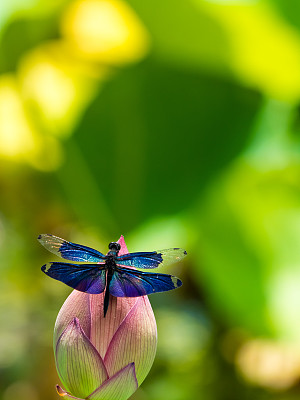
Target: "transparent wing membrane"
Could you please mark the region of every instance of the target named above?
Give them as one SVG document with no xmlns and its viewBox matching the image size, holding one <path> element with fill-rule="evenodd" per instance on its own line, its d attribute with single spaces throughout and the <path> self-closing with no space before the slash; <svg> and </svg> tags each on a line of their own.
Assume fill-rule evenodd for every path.
<svg viewBox="0 0 300 400">
<path fill-rule="evenodd" d="M 98 251 L 89 247 L 69 242 L 53 235 L 47 234 L 41 234 L 38 238 L 39 242 L 48 250 L 58 256 L 72 261 L 81 262 L 100 262 L 105 259 L 105 255 Z"/>
<path fill-rule="evenodd" d="M 185 250 L 178 248 L 172 248 L 170 249 L 160 250 L 152 252 L 144 252 L 130 253 L 120 256 L 116 257 L 116 262 L 121 265 L 134 267 L 141 269 L 149 269 L 156 268 L 159 266 L 166 266 L 179 261 L 184 258 L 187 254 Z"/>
</svg>

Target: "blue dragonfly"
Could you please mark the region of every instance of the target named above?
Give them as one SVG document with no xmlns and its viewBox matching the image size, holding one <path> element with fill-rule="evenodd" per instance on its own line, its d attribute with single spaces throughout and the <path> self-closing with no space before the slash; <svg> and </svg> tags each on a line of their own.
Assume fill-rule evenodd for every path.
<svg viewBox="0 0 300 400">
<path fill-rule="evenodd" d="M 140 252 L 118 255 L 121 247 L 119 243 L 113 241 L 109 245 L 109 250 L 106 255 L 96 250 L 86 246 L 69 242 L 65 240 L 50 234 L 42 234 L 38 236 L 39 242 L 49 251 L 62 258 L 80 263 L 51 262 L 44 265 L 40 268 L 44 273 L 54 279 L 58 280 L 79 291 L 91 294 L 99 294 L 105 291 L 104 300 L 104 318 L 107 312 L 109 303 L 109 295 L 117 297 L 137 297 L 159 292 L 168 291 L 180 287 L 183 283 L 178 277 L 166 274 L 154 273 L 140 270 L 157 268 L 159 266 L 165 266 L 180 260 L 187 254 L 185 250 L 178 248 L 174 248 L 149 252 Z"/>
</svg>

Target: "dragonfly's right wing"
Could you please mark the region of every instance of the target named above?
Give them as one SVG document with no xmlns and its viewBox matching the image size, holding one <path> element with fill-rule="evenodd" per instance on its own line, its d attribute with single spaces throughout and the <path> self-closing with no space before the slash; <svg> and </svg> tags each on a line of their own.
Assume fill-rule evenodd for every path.
<svg viewBox="0 0 300 400">
<path fill-rule="evenodd" d="M 160 292 L 172 290 L 182 286 L 182 281 L 175 276 L 164 274 L 159 274 L 142 271 L 139 271 L 127 268 L 117 267 L 114 273 L 109 286 L 109 292 L 116 297 L 137 297 Z"/>
<path fill-rule="evenodd" d="M 165 266 L 179 261 L 186 256 L 187 252 L 180 248 L 172 248 L 168 249 L 149 252 L 144 252 L 130 253 L 126 254 L 116 257 L 116 263 L 126 266 L 130 266 L 135 268 L 144 269 L 151 269 L 156 268 L 159 266 Z"/>
</svg>

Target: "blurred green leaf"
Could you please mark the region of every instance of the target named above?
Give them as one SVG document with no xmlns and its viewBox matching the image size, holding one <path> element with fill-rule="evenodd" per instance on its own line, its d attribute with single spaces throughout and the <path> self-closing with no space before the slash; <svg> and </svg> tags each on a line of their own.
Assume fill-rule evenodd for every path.
<svg viewBox="0 0 300 400">
<path fill-rule="evenodd" d="M 156 215 L 170 215 L 191 206 L 195 201 L 203 187 L 217 171 L 233 159 L 243 148 L 248 140 L 252 123 L 261 102 L 260 96 L 256 93 L 239 87 L 232 82 L 224 81 L 212 76 L 186 72 L 154 63 L 150 61 L 122 72 L 107 84 L 87 112 L 75 133 L 74 140 L 79 148 L 102 193 L 105 203 L 118 220 L 123 233 Z M 70 156 L 67 163 L 72 163 Z"/>
<path fill-rule="evenodd" d="M 282 17 L 287 18 L 288 22 L 295 26 L 299 31 L 300 29 L 300 4 L 298 0 L 273 0 L 273 4 L 278 7 L 278 11 Z"/>
<path fill-rule="evenodd" d="M 155 55 L 168 64 L 174 64 L 186 68 L 194 68 L 204 67 L 218 71 L 226 71 L 226 62 L 230 54 L 230 48 L 224 31 L 220 25 L 207 13 L 198 7 L 191 1 L 172 0 L 143 2 L 136 0 L 129 0 L 129 4 L 136 10 L 150 32 L 153 42 L 153 50 Z"/>
<path fill-rule="evenodd" d="M 246 186 L 251 173 L 245 178 L 246 170 L 241 173 L 242 166 L 237 165 L 221 176 L 210 187 L 202 198 L 197 223 L 201 235 L 199 241 L 197 279 L 207 294 L 209 301 L 213 307 L 217 307 L 220 317 L 230 325 L 243 327 L 258 335 L 272 333 L 268 312 L 268 301 L 266 291 L 266 273 L 262 258 L 257 253 L 258 251 L 245 233 L 245 226 L 241 220 L 243 213 L 247 216 L 250 210 L 238 202 L 238 198 L 244 198 L 248 208 L 253 206 L 250 200 L 252 187 Z M 251 214 L 255 219 L 255 210 Z"/>
<path fill-rule="evenodd" d="M 9 24 L 5 28 L 0 38 L 0 73 L 15 71 L 17 67 L 19 60 L 28 50 L 33 48 L 38 45 L 41 41 L 55 38 L 58 36 L 57 15 L 52 16 L 52 18 L 46 17 L 33 19 L 25 18 L 19 18 L 15 19 Z"/>
</svg>

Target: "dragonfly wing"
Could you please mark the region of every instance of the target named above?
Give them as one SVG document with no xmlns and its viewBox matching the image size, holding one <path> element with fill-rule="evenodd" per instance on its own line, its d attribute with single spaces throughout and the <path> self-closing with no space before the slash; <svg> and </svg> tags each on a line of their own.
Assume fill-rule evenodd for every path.
<svg viewBox="0 0 300 400">
<path fill-rule="evenodd" d="M 152 252 L 144 252 L 130 253 L 120 256 L 116 257 L 116 262 L 119 264 L 136 268 L 143 269 L 150 269 L 155 268 L 159 266 L 165 266 L 179 261 L 186 256 L 187 252 L 183 249 L 177 248 L 169 248 L 171 249 L 160 250 Z"/>
<path fill-rule="evenodd" d="M 116 268 L 111 281 L 109 289 L 111 294 L 116 297 L 137 297 L 159 292 L 168 291 L 179 287 L 183 284 L 180 279 L 174 276 L 165 274 L 158 274 L 141 271 L 138 271 L 126 268 Z"/>
<path fill-rule="evenodd" d="M 56 255 L 69 260 L 79 262 L 92 262 L 94 263 L 103 261 L 105 259 L 105 255 L 98 251 L 89 247 L 69 242 L 53 235 L 47 234 L 41 234 L 38 238 L 39 242 L 48 250 Z"/>
<path fill-rule="evenodd" d="M 91 294 L 98 294 L 103 292 L 105 288 L 106 282 L 106 272 L 104 264 L 76 264 L 60 262 L 52 262 L 42 266 L 41 269 L 45 274 L 54 279 L 58 280 L 75 289 L 79 291 L 84 292 Z"/>
</svg>

